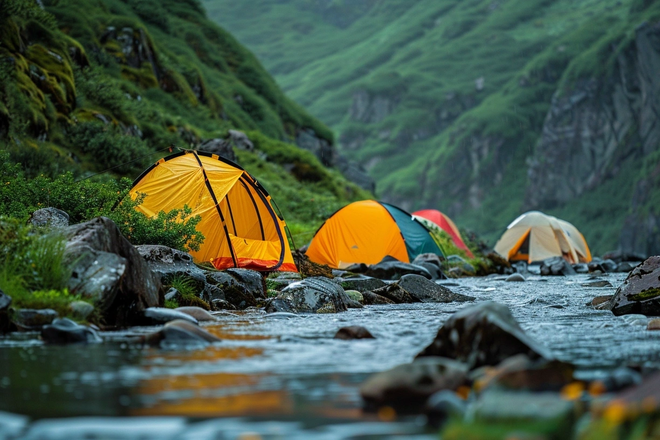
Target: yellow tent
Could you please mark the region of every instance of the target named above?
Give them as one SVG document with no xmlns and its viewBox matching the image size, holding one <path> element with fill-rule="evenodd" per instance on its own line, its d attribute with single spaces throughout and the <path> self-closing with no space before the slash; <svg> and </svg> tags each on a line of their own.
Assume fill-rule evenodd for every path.
<svg viewBox="0 0 660 440">
<path fill-rule="evenodd" d="M 588 245 L 582 234 L 572 224 L 537 211 L 531 211 L 522 215 L 512 222 L 495 246 L 495 251 L 503 257 L 511 261 L 540 261 L 557 256 L 561 256 L 571 263 L 588 262 L 592 259 Z"/>
<path fill-rule="evenodd" d="M 140 193 L 145 195 L 144 200 L 136 209 L 148 216 L 156 216 L 158 212 L 184 208 L 184 204 L 192 209 L 192 215 L 202 217 L 197 229 L 206 237 L 200 249 L 191 253 L 195 260 L 201 262 L 210 262 L 218 269 L 238 267 L 264 271 L 297 271 L 291 253 L 285 233 L 285 224 L 276 214 L 271 204 L 271 197 L 262 186 L 238 165 L 224 158 L 204 152 L 184 151 L 161 159 L 140 175 L 133 184 L 130 194 L 134 200 Z"/>
<path fill-rule="evenodd" d="M 410 214 L 390 204 L 369 200 L 351 203 L 333 214 L 315 234 L 306 253 L 310 260 L 316 263 L 329 265 L 334 268 L 344 268 L 356 263 L 373 264 L 380 262 L 385 256 L 390 256 L 404 262 L 412 262 L 420 253 L 434 253 L 442 256 L 442 251 L 432 237 L 427 228 Z"/>
</svg>

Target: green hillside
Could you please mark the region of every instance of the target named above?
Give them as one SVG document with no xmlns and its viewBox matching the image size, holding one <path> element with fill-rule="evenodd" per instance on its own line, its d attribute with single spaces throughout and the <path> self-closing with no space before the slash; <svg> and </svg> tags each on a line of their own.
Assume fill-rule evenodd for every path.
<svg viewBox="0 0 660 440">
<path fill-rule="evenodd" d="M 377 194 L 406 208 L 437 207 L 455 217 L 462 226 L 473 228 L 493 241 L 513 218 L 527 209 L 541 209 L 562 216 L 582 229 L 597 254 L 619 247 L 645 252 L 660 253 L 659 211 L 650 201 L 655 197 L 639 188 L 654 187 L 643 170 L 653 170 L 660 141 L 656 135 L 660 106 L 660 90 L 652 74 L 645 74 L 645 63 L 654 68 L 660 56 L 657 24 L 660 19 L 660 3 L 644 0 L 352 0 L 263 0 L 243 2 L 204 0 L 209 16 L 246 44 L 273 74 L 287 94 L 335 130 L 340 150 L 363 164 L 377 181 Z M 620 234 L 625 222 L 632 235 Z M 642 195 L 631 203 L 634 191 Z M 584 133 L 581 142 L 573 133 Z"/>
<path fill-rule="evenodd" d="M 134 177 L 149 164 L 176 149 L 193 148 L 207 139 L 226 138 L 230 129 L 245 131 L 256 150 L 236 150 L 238 161 L 268 188 L 302 242 L 334 210 L 351 200 L 369 196 L 334 170 L 325 167 L 314 155 L 293 145 L 300 132 L 331 145 L 333 132 L 286 97 L 255 57 L 228 33 L 207 19 L 202 5 L 196 0 L 0 0 L 0 146 L 4 167 L 0 167 L 4 186 L 0 194 L 0 212 L 24 219 L 32 209 L 50 205 L 72 211 L 74 222 L 105 211 L 98 206 L 78 211 L 76 207 L 85 205 L 83 192 L 74 189 L 95 182 L 112 186 L 118 177 Z M 72 194 L 56 193 L 63 182 L 69 182 Z M 107 170 L 87 181 L 73 182 Z M 97 203 L 112 206 L 116 200 Z M 6 166 L 18 162 L 20 167 Z"/>
</svg>

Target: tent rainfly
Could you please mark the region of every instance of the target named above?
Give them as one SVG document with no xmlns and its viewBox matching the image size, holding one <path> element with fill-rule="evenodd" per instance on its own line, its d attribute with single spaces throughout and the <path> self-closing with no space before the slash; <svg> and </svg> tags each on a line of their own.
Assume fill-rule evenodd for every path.
<svg viewBox="0 0 660 440">
<path fill-rule="evenodd" d="M 557 256 L 561 256 L 571 263 L 590 262 L 592 258 L 588 245 L 582 234 L 571 223 L 537 211 L 530 211 L 520 216 L 510 224 L 505 232 L 495 246 L 495 251 L 509 261 L 521 261 L 536 262 Z"/>
<path fill-rule="evenodd" d="M 434 253 L 442 256 L 440 248 L 426 228 L 410 214 L 392 205 L 370 200 L 351 203 L 331 216 L 316 233 L 311 242 L 306 254 L 313 262 L 341 269 L 357 263 L 372 264 L 378 263 L 387 255 L 404 262 L 410 262 L 421 253 Z"/>
<path fill-rule="evenodd" d="M 413 215 L 431 222 L 441 230 L 447 233 L 451 238 L 457 248 L 464 250 L 469 257 L 473 258 L 474 256 L 463 240 L 457 227 L 451 219 L 440 211 L 432 209 L 427 209 L 414 212 Z"/>
<path fill-rule="evenodd" d="M 219 156 L 199 151 L 184 151 L 161 159 L 145 171 L 136 179 L 129 195 L 135 200 L 140 193 L 145 195 L 142 203 L 135 208 L 151 218 L 159 212 L 190 207 L 194 216 L 202 216 L 197 228 L 206 238 L 198 251 L 190 253 L 197 262 L 211 262 L 217 269 L 237 267 L 263 271 L 297 271 L 285 233 L 285 223 L 276 214 L 271 204 L 271 197 L 263 187 L 239 165 Z"/>
</svg>

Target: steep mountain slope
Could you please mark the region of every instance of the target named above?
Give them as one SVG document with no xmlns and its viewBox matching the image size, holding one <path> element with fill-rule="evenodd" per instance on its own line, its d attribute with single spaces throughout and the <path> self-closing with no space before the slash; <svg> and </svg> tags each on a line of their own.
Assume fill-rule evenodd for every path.
<svg viewBox="0 0 660 440">
<path fill-rule="evenodd" d="M 321 157 L 334 154 L 332 132 L 285 96 L 254 56 L 225 31 L 208 20 L 198 0 L 0 0 L 0 142 L 12 161 L 21 163 L 28 176 L 43 174 L 54 176 L 68 170 L 82 176 L 108 169 L 116 176 L 136 176 L 138 171 L 175 148 L 194 148 L 204 141 L 216 139 L 215 144 L 234 144 L 238 161 L 267 187 L 299 231 L 313 230 L 326 216 L 348 201 L 368 195 L 340 175 L 338 171 L 325 167 L 314 154 L 292 145 L 301 144 Z M 230 133 L 230 128 L 245 131 L 249 139 Z M 2 200 L 5 207 L 12 201 Z"/>
<path fill-rule="evenodd" d="M 377 194 L 406 208 L 438 207 L 493 240 L 520 211 L 540 208 L 573 222 L 584 231 L 597 254 L 617 247 L 644 252 L 660 252 L 658 230 L 660 211 L 652 202 L 660 192 L 653 183 L 656 175 L 660 98 L 655 71 L 660 54 L 660 4 L 647 0 L 404 0 L 259 0 L 248 4 L 223 0 L 204 0 L 210 17 L 229 29 L 258 55 L 289 95 L 336 130 L 341 150 L 363 164 L 377 181 Z"/>
</svg>

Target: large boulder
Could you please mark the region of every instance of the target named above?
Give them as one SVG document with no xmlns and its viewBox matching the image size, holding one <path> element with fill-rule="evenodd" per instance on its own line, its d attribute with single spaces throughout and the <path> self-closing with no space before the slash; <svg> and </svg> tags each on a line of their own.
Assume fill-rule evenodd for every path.
<svg viewBox="0 0 660 440">
<path fill-rule="evenodd" d="M 468 365 L 451 359 L 439 357 L 428 357 L 418 359 L 411 363 L 400 365 L 389 370 L 372 375 L 360 388 L 360 392 L 368 410 L 384 406 L 390 406 L 400 411 L 413 412 L 421 409 L 432 394 L 444 389 L 455 390 L 467 382 Z"/>
<path fill-rule="evenodd" d="M 342 287 L 330 279 L 322 277 L 311 277 L 291 284 L 282 290 L 280 294 L 276 297 L 276 300 L 284 300 L 285 303 L 289 303 L 297 313 L 333 313 L 346 311 L 350 300 L 345 293 Z M 277 310 L 280 311 L 291 311 L 289 310 Z"/>
<path fill-rule="evenodd" d="M 633 270 L 618 289 L 610 302 L 611 306 L 611 310 L 615 315 L 634 314 L 640 314 L 656 316 L 660 314 L 660 256 L 654 256 L 649 258 Z"/>
<path fill-rule="evenodd" d="M 206 275 L 203 270 L 196 266 L 191 255 L 185 252 L 165 246 L 159 245 L 140 245 L 135 248 L 148 264 L 152 271 L 160 277 L 162 284 L 167 285 L 175 278 L 181 278 L 190 280 L 194 285 L 196 290 L 200 292 L 204 289 L 206 282 Z"/>
<path fill-rule="evenodd" d="M 129 325 L 140 320 L 146 308 L 158 306 L 161 301 L 161 284 L 159 279 L 132 244 L 125 238 L 112 220 L 104 217 L 99 217 L 90 221 L 68 227 L 65 231 L 68 238 L 65 251 L 66 259 L 74 263 L 72 276 L 68 283 L 69 290 L 87 297 L 97 300 L 103 314 L 104 321 L 110 325 Z"/>
<path fill-rule="evenodd" d="M 396 284 L 410 294 L 416 301 L 425 302 L 443 302 L 466 301 L 473 301 L 473 297 L 463 295 L 455 293 L 446 287 L 437 284 L 420 275 L 410 274 L 403 276 Z"/>
<path fill-rule="evenodd" d="M 526 335 L 515 320 L 506 306 L 488 300 L 463 309 L 457 312 L 448 319 L 440 329 L 432 343 L 416 357 L 439 356 L 454 359 L 467 363 L 471 368 L 496 365 L 510 357 L 519 354 L 525 354 L 529 358 L 533 360 L 541 358 L 552 359 L 552 355 L 549 350 Z"/>
<path fill-rule="evenodd" d="M 240 268 L 230 268 L 225 271 L 229 274 L 243 286 L 246 292 L 256 299 L 266 299 L 265 290 L 265 284 L 262 276 L 259 272 L 252 270 Z"/>
<path fill-rule="evenodd" d="M 64 228 L 69 226 L 69 214 L 56 208 L 49 207 L 40 209 L 32 213 L 28 219 L 28 223 L 34 226 L 39 227 Z"/>
<path fill-rule="evenodd" d="M 220 272 L 211 271 L 206 273 L 206 285 L 202 294 L 202 298 L 210 304 L 217 300 L 224 300 L 231 304 L 237 309 L 243 309 L 257 305 L 257 301 L 261 299 L 265 299 L 265 291 L 262 277 L 259 273 L 251 270 L 243 269 L 230 269 Z"/>
<path fill-rule="evenodd" d="M 540 267 L 540 271 L 541 275 L 574 275 L 577 273 L 573 268 L 564 258 L 558 256 L 544 260 Z"/>
<path fill-rule="evenodd" d="M 386 283 L 380 279 L 359 274 L 355 276 L 334 278 L 333 281 L 340 283 L 345 290 L 355 290 L 360 292 L 371 291 L 377 289 L 386 285 Z"/>
</svg>

